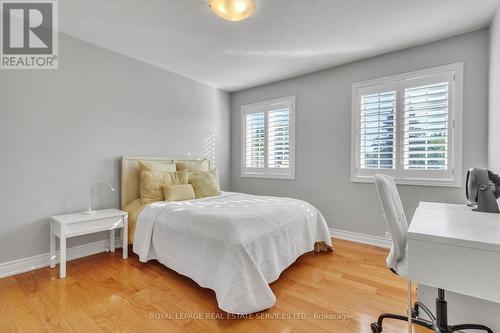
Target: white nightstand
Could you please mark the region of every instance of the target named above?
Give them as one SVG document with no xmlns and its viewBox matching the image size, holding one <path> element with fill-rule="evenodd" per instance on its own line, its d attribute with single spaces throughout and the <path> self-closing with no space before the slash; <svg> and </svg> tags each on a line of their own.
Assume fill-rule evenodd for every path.
<svg viewBox="0 0 500 333">
<path fill-rule="evenodd" d="M 122 227 L 123 255 L 123 259 L 128 258 L 128 213 L 117 209 L 105 209 L 96 211 L 94 215 L 86 215 L 82 213 L 78 213 L 54 216 L 50 217 L 50 267 L 53 268 L 56 266 L 56 249 L 55 251 L 56 235 L 60 239 L 60 278 L 66 278 L 66 238 L 104 231 L 110 230 L 110 249 L 113 253 L 115 249 L 115 230 Z"/>
</svg>

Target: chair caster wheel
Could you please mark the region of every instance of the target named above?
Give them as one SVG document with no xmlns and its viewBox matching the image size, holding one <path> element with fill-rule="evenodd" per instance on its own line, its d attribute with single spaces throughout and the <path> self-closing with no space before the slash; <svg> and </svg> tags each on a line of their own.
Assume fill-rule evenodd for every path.
<svg viewBox="0 0 500 333">
<path fill-rule="evenodd" d="M 372 333 L 380 333 L 382 332 L 382 328 L 376 323 L 372 323 L 370 327 L 371 327 Z"/>
</svg>

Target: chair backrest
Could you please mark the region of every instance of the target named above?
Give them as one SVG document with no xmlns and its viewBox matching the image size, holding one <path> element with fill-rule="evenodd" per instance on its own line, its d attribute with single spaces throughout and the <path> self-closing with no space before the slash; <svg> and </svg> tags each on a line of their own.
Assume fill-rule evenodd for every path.
<svg viewBox="0 0 500 333">
<path fill-rule="evenodd" d="M 392 244 L 390 252 L 387 258 L 387 266 L 395 270 L 398 262 L 405 254 L 406 250 L 408 223 L 403 208 L 403 207 L 394 179 L 389 176 L 378 174 L 374 176 L 374 181 L 383 210 L 385 219 L 389 230 L 392 236 Z"/>
</svg>

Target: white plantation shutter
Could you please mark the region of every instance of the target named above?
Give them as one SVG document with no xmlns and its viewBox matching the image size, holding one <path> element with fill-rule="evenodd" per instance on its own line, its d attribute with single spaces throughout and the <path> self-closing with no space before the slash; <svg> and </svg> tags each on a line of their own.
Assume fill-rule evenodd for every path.
<svg viewBox="0 0 500 333">
<path fill-rule="evenodd" d="M 291 179 L 295 178 L 294 171 L 294 146 L 295 126 L 294 121 L 295 97 L 293 96 L 262 102 L 242 106 L 242 177 L 280 178 Z"/>
<path fill-rule="evenodd" d="M 269 111 L 268 116 L 268 168 L 289 168 L 290 144 L 290 110 L 286 108 Z"/>
<path fill-rule="evenodd" d="M 449 103 L 449 82 L 437 82 L 437 83 L 409 88 L 405 88 L 404 109 L 404 169 L 427 170 L 448 170 L 448 149 L 449 133 L 448 129 Z"/>
<path fill-rule="evenodd" d="M 353 84 L 352 96 L 353 100 L 353 125 L 351 181 L 370 182 L 374 174 L 381 173 L 395 177 L 398 183 L 414 185 L 450 186 L 457 187 L 461 186 L 462 110 L 463 64 L 459 63 L 370 81 Z"/>
<path fill-rule="evenodd" d="M 265 164 L 265 112 L 256 112 L 254 113 L 250 113 L 246 115 L 246 129 L 245 127 L 246 135 L 246 159 L 245 164 L 247 168 L 264 168 Z"/>
<path fill-rule="evenodd" d="M 360 139 L 360 168 L 365 169 L 394 169 L 396 164 L 395 157 L 396 141 L 396 91 L 388 91 L 371 94 L 362 95 L 360 103 L 360 127 L 359 131 Z"/>
</svg>

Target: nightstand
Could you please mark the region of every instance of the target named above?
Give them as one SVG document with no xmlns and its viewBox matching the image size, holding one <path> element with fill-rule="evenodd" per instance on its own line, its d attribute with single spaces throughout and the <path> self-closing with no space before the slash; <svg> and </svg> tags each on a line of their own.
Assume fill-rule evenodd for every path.
<svg viewBox="0 0 500 333">
<path fill-rule="evenodd" d="M 50 217 L 50 267 L 53 268 L 56 266 L 56 237 L 59 237 L 60 243 L 60 278 L 66 278 L 66 239 L 72 237 L 93 233 L 105 231 L 109 231 L 110 251 L 115 252 L 115 230 L 121 228 L 122 230 L 123 254 L 123 259 L 127 259 L 128 255 L 128 213 L 117 209 L 105 209 L 96 211 L 96 213 L 91 215 L 86 215 L 82 213 L 78 213 L 54 216 Z"/>
</svg>

